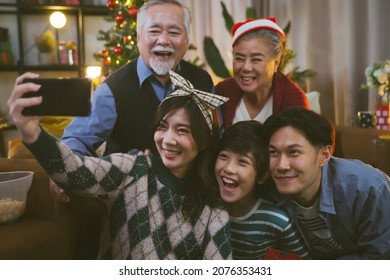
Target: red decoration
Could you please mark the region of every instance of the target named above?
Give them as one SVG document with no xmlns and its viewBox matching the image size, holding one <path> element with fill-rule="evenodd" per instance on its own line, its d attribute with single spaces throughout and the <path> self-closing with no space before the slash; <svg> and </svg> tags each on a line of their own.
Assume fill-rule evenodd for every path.
<svg viewBox="0 0 390 280">
<path fill-rule="evenodd" d="M 111 61 L 110 59 L 104 59 L 104 61 L 103 61 L 105 65 L 110 65 Z"/>
<path fill-rule="evenodd" d="M 126 44 L 130 42 L 131 36 L 127 35 L 125 36 L 123 36 L 123 40 L 124 44 Z"/>
<path fill-rule="evenodd" d="M 108 54 L 108 50 L 105 49 L 105 50 L 100 51 L 101 58 L 102 57 L 106 57 Z"/>
<path fill-rule="evenodd" d="M 299 255 L 292 253 L 282 251 L 277 249 L 271 248 L 267 251 L 267 252 L 263 259 L 264 260 L 300 260 L 302 259 Z"/>
<path fill-rule="evenodd" d="M 386 130 L 390 130 L 390 106 L 385 105 L 381 105 L 377 107 L 376 112 L 376 127 L 377 129 Z"/>
<path fill-rule="evenodd" d="M 114 53 L 117 54 L 121 54 L 123 52 L 123 48 L 119 45 L 118 44 L 115 48 L 114 46 Z"/>
<path fill-rule="evenodd" d="M 120 12 L 120 14 L 119 12 L 115 18 L 116 23 L 119 24 L 123 23 L 124 19 L 124 15 Z"/>
<path fill-rule="evenodd" d="M 137 7 L 133 7 L 129 9 L 128 10 L 128 15 L 132 17 L 136 17 L 137 15 L 138 9 Z"/>
<path fill-rule="evenodd" d="M 113 9 L 116 5 L 116 0 L 108 0 L 106 5 L 111 9 Z"/>
</svg>

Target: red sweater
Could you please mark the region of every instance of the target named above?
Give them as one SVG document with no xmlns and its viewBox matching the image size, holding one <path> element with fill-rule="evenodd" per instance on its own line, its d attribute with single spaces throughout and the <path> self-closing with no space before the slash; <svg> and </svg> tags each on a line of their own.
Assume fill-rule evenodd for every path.
<svg viewBox="0 0 390 280">
<path fill-rule="evenodd" d="M 292 107 L 302 107 L 310 109 L 309 103 L 305 92 L 295 83 L 291 79 L 279 72 L 274 75 L 272 84 L 273 98 L 273 114 L 285 108 Z M 228 97 L 230 99 L 225 103 L 221 107 L 224 125 L 225 129 L 229 128 L 232 124 L 236 109 L 242 97 L 243 93 L 234 79 L 235 78 L 229 78 L 216 85 L 215 90 L 216 94 Z"/>
</svg>

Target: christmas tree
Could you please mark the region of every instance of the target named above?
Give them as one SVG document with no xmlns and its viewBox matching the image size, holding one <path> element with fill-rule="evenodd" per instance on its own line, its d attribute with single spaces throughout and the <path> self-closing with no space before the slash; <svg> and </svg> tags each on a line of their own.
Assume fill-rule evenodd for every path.
<svg viewBox="0 0 390 280">
<path fill-rule="evenodd" d="M 114 22 L 113 26 L 110 30 L 106 31 L 99 30 L 99 34 L 97 39 L 105 41 L 104 48 L 100 53 L 95 53 L 94 56 L 102 65 L 102 73 L 105 77 L 122 66 L 126 64 L 139 55 L 136 39 L 136 22 L 138 9 L 148 0 L 107 0 L 107 5 L 109 9 L 109 13 L 105 20 Z"/>
</svg>

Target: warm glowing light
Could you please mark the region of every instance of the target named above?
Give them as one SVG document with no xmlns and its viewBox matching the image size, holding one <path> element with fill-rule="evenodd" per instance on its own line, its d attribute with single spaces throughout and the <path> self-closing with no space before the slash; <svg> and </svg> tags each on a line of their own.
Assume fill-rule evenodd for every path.
<svg viewBox="0 0 390 280">
<path fill-rule="evenodd" d="M 88 66 L 86 69 L 86 77 L 91 79 L 95 79 L 99 77 L 101 74 L 101 67 L 99 66 Z"/>
<path fill-rule="evenodd" d="M 57 12 L 53 12 L 50 16 L 50 24 L 54 27 L 58 29 L 64 27 L 66 23 L 66 17 L 62 12 L 56 11 Z"/>
</svg>

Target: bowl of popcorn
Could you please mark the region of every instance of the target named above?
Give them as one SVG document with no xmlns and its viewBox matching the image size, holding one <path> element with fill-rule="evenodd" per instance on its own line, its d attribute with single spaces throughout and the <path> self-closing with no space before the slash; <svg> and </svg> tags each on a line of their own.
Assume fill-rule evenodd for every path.
<svg viewBox="0 0 390 280">
<path fill-rule="evenodd" d="M 24 213 L 26 206 L 26 201 L 27 193 L 32 183 L 33 175 L 35 173 L 28 171 L 15 171 L 13 172 L 0 172 L 0 224 L 3 224 L 15 222 Z"/>
</svg>

